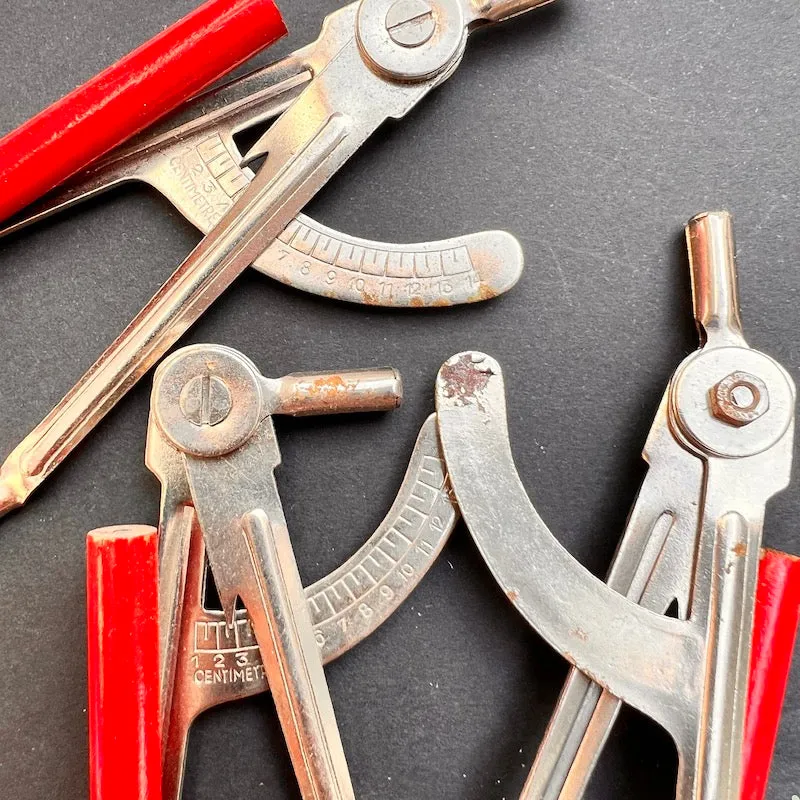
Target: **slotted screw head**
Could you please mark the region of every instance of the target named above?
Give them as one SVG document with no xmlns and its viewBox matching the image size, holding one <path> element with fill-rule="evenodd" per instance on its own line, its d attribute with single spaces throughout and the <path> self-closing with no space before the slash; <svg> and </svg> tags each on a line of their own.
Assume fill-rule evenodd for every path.
<svg viewBox="0 0 800 800">
<path fill-rule="evenodd" d="M 409 48 L 419 47 L 430 40 L 436 29 L 436 21 L 433 8 L 427 0 L 398 0 L 390 8 L 386 17 L 386 28 L 392 40 L 398 45 Z"/>
<path fill-rule="evenodd" d="M 180 399 L 180 407 L 185 417 L 197 427 L 218 425 L 228 417 L 232 409 L 232 399 L 230 391 L 224 381 L 214 375 L 199 375 L 188 381 L 181 392 Z"/>
<path fill-rule="evenodd" d="M 742 427 L 751 423 L 763 416 L 769 409 L 769 397 L 766 383 L 756 376 L 745 372 L 733 372 L 717 384 L 710 392 L 710 397 L 712 412 L 717 419 L 735 427 Z"/>
</svg>

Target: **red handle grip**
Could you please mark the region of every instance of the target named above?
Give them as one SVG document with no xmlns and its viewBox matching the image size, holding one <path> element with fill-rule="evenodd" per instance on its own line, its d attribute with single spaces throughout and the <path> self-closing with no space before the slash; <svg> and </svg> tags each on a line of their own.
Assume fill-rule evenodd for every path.
<svg viewBox="0 0 800 800">
<path fill-rule="evenodd" d="M 200 7 L 0 140 L 0 220 L 6 219 L 106 153 L 151 124 L 211 83 L 284 35 L 286 27 L 273 0 L 209 0 Z"/>
<path fill-rule="evenodd" d="M 89 534 L 87 544 L 88 668 L 90 756 L 90 800 L 161 800 L 161 753 L 160 720 L 157 540 L 156 529 L 140 526 L 97 530 Z"/>
<path fill-rule="evenodd" d="M 764 800 L 790 670 L 800 614 L 800 559 L 778 552 L 764 549 L 761 560 L 755 612 L 751 659 L 750 679 L 743 759 L 742 800 Z"/>
</svg>

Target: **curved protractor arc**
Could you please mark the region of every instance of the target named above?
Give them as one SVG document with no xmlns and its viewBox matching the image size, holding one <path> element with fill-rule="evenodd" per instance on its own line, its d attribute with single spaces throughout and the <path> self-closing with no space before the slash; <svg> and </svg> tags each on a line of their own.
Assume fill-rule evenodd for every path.
<svg viewBox="0 0 800 800">
<path fill-rule="evenodd" d="M 365 639 L 393 614 L 422 580 L 440 554 L 458 519 L 458 509 L 451 497 L 445 467 L 439 451 L 435 417 L 430 417 L 421 428 L 404 480 L 390 511 L 366 543 L 335 571 L 305 589 L 316 637 L 326 664 Z M 269 691 L 261 658 L 246 609 L 238 609 L 233 629 L 226 622 L 224 612 L 204 607 L 206 568 L 201 533 L 195 529 L 192 539 L 170 717 L 165 723 L 164 800 L 175 800 L 179 797 L 189 729 L 197 715 L 213 706 Z"/>
<path fill-rule="evenodd" d="M 283 232 L 276 243 L 253 264 L 258 270 L 286 284 L 311 293 L 349 302 L 389 307 L 438 307 L 472 303 L 490 299 L 511 289 L 519 279 L 524 265 L 521 246 L 511 234 L 501 231 L 489 231 L 441 241 L 403 245 L 374 242 L 340 233 L 301 214 Z"/>
<path fill-rule="evenodd" d="M 467 352 L 451 358 L 439 372 L 436 400 L 441 443 L 451 482 L 461 513 L 481 554 L 499 585 L 526 621 L 564 658 L 613 694 L 656 720 L 671 732 L 680 731 L 698 714 L 703 678 L 696 669 L 704 651 L 704 631 L 695 623 L 664 617 L 635 604 L 601 582 L 568 553 L 548 529 L 531 502 L 515 466 L 509 440 L 504 379 L 499 363 L 482 353 Z"/>
<path fill-rule="evenodd" d="M 344 234 L 300 214 L 253 265 L 257 270 L 285 284 L 310 293 L 342 301 L 388 307 L 428 307 L 447 306 L 484 301 L 510 290 L 518 280 L 524 267 L 522 248 L 513 236 L 503 231 L 490 231 L 433 242 L 398 244 L 373 241 Z M 280 114 L 305 85 L 306 73 L 286 77 L 279 90 L 251 106 L 240 100 L 240 107 L 224 116 L 220 110 L 166 133 L 152 135 L 86 172 L 30 209 L 25 216 L 0 231 L 0 236 L 8 235 L 123 184 L 138 181 L 157 189 L 186 219 L 206 235 L 232 207 L 254 176 L 233 137 L 254 124 L 262 124 Z"/>
</svg>

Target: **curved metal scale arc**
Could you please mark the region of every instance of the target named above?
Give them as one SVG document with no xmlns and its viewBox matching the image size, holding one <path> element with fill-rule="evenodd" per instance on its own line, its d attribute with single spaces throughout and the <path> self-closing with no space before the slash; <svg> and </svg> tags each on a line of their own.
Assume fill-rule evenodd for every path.
<svg viewBox="0 0 800 800">
<path fill-rule="evenodd" d="M 452 357 L 441 370 L 437 381 L 437 405 L 440 439 L 454 493 L 471 534 L 495 578 L 521 615 L 564 657 L 599 684 L 672 730 L 692 714 L 693 701 L 699 696 L 702 677 L 684 666 L 697 663 L 703 643 L 699 633 L 686 627 L 681 621 L 660 616 L 627 600 L 591 574 L 561 546 L 536 512 L 517 473 L 509 443 L 504 382 L 500 364 L 482 353 L 468 352 Z M 552 586 L 563 587 L 555 596 Z"/>
<path fill-rule="evenodd" d="M 248 165 L 263 154 L 258 144 L 242 154 L 235 137 L 278 117 L 300 96 L 313 75 L 300 53 L 197 98 L 171 120 L 174 127 L 162 125 L 84 172 L 27 210 L 23 216 L 0 230 L 0 236 L 11 234 L 127 182 L 143 182 L 156 189 L 191 223 L 206 235 L 227 214 L 256 175 Z M 348 302 L 394 307 L 448 306 L 482 301 L 508 291 L 519 280 L 524 264 L 521 246 L 513 235 L 502 231 L 490 231 L 433 242 L 398 244 L 367 240 L 336 231 L 301 213 L 253 264 L 256 269 L 278 281 L 310 293 Z"/>
<path fill-rule="evenodd" d="M 333 572 L 305 589 L 317 641 L 326 664 L 365 639 L 393 614 L 429 571 L 448 539 L 458 519 L 457 507 L 451 498 L 445 468 L 439 450 L 435 419 L 432 415 L 423 425 L 395 502 L 377 529 L 359 550 Z M 269 691 L 259 651 L 246 609 L 237 609 L 234 627 L 228 625 L 223 611 L 206 608 L 204 600 L 207 572 L 202 536 L 196 526 L 191 540 L 171 714 L 165 722 L 164 800 L 176 800 L 180 797 L 189 731 L 193 720 L 204 711 L 216 705 Z"/>
</svg>

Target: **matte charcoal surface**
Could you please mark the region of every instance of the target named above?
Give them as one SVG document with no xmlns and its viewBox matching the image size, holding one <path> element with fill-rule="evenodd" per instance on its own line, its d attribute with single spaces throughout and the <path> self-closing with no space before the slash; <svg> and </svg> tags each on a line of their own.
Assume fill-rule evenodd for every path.
<svg viewBox="0 0 800 800">
<path fill-rule="evenodd" d="M 600 576 L 606 571 L 645 468 L 639 454 L 665 385 L 676 364 L 697 345 L 681 225 L 696 212 L 726 207 L 735 214 L 743 311 L 749 343 L 773 355 L 800 380 L 800 47 L 800 8 L 795 0 L 750 3 L 731 1 L 560 0 L 552 6 L 474 37 L 460 72 L 403 122 L 384 127 L 313 205 L 312 214 L 346 232 L 397 241 L 436 238 L 488 228 L 506 228 L 521 238 L 529 266 L 513 293 L 482 306 L 425 312 L 392 312 L 345 305 L 295 292 L 249 270 L 188 335 L 184 342 L 215 342 L 239 348 L 271 376 L 302 370 L 393 365 L 405 378 L 406 401 L 400 411 L 377 417 L 278 422 L 283 459 L 279 482 L 301 571 L 307 583 L 327 574 L 355 550 L 379 522 L 398 487 L 420 425 L 432 409 L 434 376 L 445 359 L 459 350 L 480 349 L 500 359 L 510 382 L 512 436 L 519 468 L 541 513 L 571 552 Z M 358 797 L 364 800 L 514 800 L 521 789 L 567 668 L 528 628 L 495 585 L 463 528 L 459 528 L 443 556 L 409 602 L 379 632 L 326 670 Z M 0 795 L 6 800 L 83 800 L 87 795 L 84 536 L 88 529 L 121 522 L 157 523 L 159 487 L 142 462 L 151 383 L 148 377 L 24 507 L 0 526 L 0 612 L 4 621 L 0 691 Z M 1 450 L 8 451 L 50 409 L 200 239 L 162 199 L 143 189 L 127 189 L 0 244 Z M 0 131 L 7 131 L 198 4 L 196 0 L 30 0 L 4 4 L 1 42 Z M 191 741 L 186 800 L 299 797 L 269 697 L 214 710 L 197 722 Z M 626 713 L 591 787 L 589 800 L 664 799 L 673 797 L 675 752 L 666 734 L 635 713 Z M 797 658 L 778 745 L 769 799 L 788 800 L 800 792 L 800 662 Z M 263 63 L 313 39 L 336 0 L 281 0 L 292 36 L 257 61 Z M 766 544 L 800 554 L 800 482 L 768 507 Z"/>
</svg>

